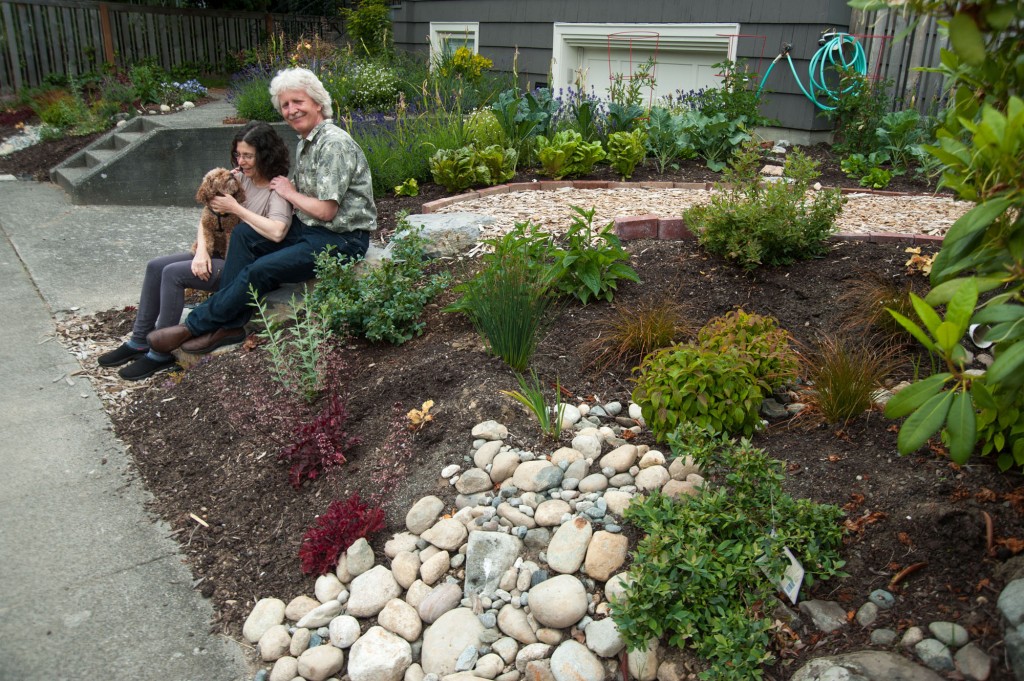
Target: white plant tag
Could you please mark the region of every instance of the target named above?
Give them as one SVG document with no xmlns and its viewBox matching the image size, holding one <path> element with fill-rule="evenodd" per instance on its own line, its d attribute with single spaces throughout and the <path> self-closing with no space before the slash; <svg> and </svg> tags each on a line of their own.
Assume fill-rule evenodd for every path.
<svg viewBox="0 0 1024 681">
<path fill-rule="evenodd" d="M 783 552 L 789 560 L 790 564 L 785 571 L 779 582 L 780 589 L 784 592 L 794 605 L 797 603 L 799 593 L 805 573 L 803 566 L 792 553 L 788 547 L 783 547 Z"/>
</svg>

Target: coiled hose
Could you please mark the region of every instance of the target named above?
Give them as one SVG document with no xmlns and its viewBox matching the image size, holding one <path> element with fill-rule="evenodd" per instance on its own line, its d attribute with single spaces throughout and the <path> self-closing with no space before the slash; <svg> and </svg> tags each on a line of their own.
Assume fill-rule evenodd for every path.
<svg viewBox="0 0 1024 681">
<path fill-rule="evenodd" d="M 834 91 L 826 85 L 825 73 L 828 67 L 839 67 L 850 69 L 864 77 L 867 72 L 867 59 L 863 48 L 854 36 L 846 33 L 834 33 L 812 56 L 808 69 L 810 89 L 805 88 L 798 74 L 789 53 L 792 46 L 785 45 L 781 53 L 774 59 L 762 78 L 758 91 L 759 96 L 776 62 L 785 57 L 788 62 L 794 78 L 804 95 L 822 110 L 833 110 L 836 108 L 823 103 L 818 99 L 823 96 L 829 101 L 850 90 L 853 86 L 849 86 L 841 91 Z M 852 55 L 847 55 L 846 45 L 853 46 Z"/>
</svg>

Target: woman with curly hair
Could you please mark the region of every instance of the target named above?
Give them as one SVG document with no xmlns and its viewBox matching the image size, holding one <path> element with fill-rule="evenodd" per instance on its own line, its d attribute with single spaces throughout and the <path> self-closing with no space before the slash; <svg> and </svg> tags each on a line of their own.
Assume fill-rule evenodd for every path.
<svg viewBox="0 0 1024 681">
<path fill-rule="evenodd" d="M 173 355 L 156 351 L 149 346 L 147 335 L 155 330 L 180 324 L 184 304 L 184 289 L 189 288 L 215 292 L 221 285 L 226 253 L 210 253 L 209 245 L 205 243 L 204 229 L 199 228 L 194 256 L 190 251 L 154 258 L 146 266 L 137 314 L 130 339 L 114 350 L 99 356 L 99 366 L 112 367 L 132 362 L 118 371 L 119 375 L 126 380 L 141 380 L 176 364 Z M 240 181 L 245 192 L 245 200 L 241 204 L 233 196 L 217 196 L 210 201 L 210 208 L 217 213 L 236 215 L 242 222 L 235 229 L 247 226 L 264 238 L 277 242 L 284 240 L 292 220 L 292 205 L 271 188 L 271 179 L 288 174 L 290 166 L 289 151 L 280 136 L 267 123 L 253 122 L 240 129 L 232 141 L 232 171 Z"/>
</svg>

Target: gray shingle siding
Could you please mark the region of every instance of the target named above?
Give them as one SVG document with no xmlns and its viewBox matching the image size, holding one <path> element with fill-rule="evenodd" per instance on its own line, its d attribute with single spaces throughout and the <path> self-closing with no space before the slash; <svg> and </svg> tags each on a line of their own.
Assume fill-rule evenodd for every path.
<svg viewBox="0 0 1024 681">
<path fill-rule="evenodd" d="M 807 88 L 809 60 L 818 48 L 818 36 L 826 29 L 848 30 L 851 11 L 844 0 L 718 0 L 714 2 L 688 2 L 676 0 L 465 0 L 405 0 L 393 13 L 396 48 L 422 52 L 427 50 L 430 21 L 456 21 L 479 22 L 479 51 L 494 61 L 496 69 L 510 70 L 514 52 L 518 48 L 518 68 L 522 85 L 548 83 L 554 22 L 583 23 L 739 23 L 739 34 L 765 35 L 765 41 L 741 38 L 737 44 L 737 57 L 756 69 L 763 73 L 784 43 L 792 44 L 792 55 L 801 81 Z M 785 60 L 781 60 L 775 67 L 765 87 L 770 93 L 762 110 L 767 116 L 778 119 L 783 127 L 812 131 L 827 130 L 830 126 L 801 92 Z"/>
</svg>

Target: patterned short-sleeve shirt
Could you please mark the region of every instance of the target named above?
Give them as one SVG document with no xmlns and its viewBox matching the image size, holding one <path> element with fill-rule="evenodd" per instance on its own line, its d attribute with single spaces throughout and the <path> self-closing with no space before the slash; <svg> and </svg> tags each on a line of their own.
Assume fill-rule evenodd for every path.
<svg viewBox="0 0 1024 681">
<path fill-rule="evenodd" d="M 300 139 L 296 152 L 296 164 L 292 179 L 298 192 L 318 199 L 336 201 L 340 208 L 331 221 L 318 220 L 296 206 L 294 210 L 301 221 L 308 225 L 323 227 L 335 232 L 342 233 L 360 230 L 375 231 L 377 214 L 373 196 L 371 174 L 363 151 L 347 132 L 336 126 L 328 119 L 317 125 L 305 138 Z"/>
</svg>

